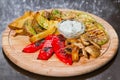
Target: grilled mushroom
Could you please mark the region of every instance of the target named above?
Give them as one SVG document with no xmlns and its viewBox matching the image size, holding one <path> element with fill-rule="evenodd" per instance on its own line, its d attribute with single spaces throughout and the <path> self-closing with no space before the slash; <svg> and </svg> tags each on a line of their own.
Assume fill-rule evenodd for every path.
<svg viewBox="0 0 120 80">
<path fill-rule="evenodd" d="M 85 47 L 85 49 L 88 53 L 89 54 L 94 58 L 97 58 L 100 54 L 100 50 L 93 45 L 92 45 Z"/>
<path fill-rule="evenodd" d="M 96 43 L 90 39 L 89 38 L 89 42 L 99 49 L 101 49 L 101 46 L 100 46 Z"/>
<path fill-rule="evenodd" d="M 84 48 L 85 46 L 81 43 L 74 43 L 74 45 L 80 48 Z"/>
<path fill-rule="evenodd" d="M 86 35 L 81 35 L 80 38 L 82 42 L 85 46 L 90 45 L 90 43 Z"/>
<path fill-rule="evenodd" d="M 76 47 L 74 47 L 72 51 L 72 60 L 75 62 L 79 61 L 79 49 Z"/>
<path fill-rule="evenodd" d="M 89 38 L 88 39 L 87 34 L 86 36 L 85 34 L 80 37 L 80 38 L 82 42 L 85 46 L 87 46 L 91 44 L 92 44 L 99 49 L 101 48 L 100 45 L 99 45 Z"/>
<path fill-rule="evenodd" d="M 87 59 L 89 57 L 84 47 L 82 50 L 83 57 L 84 55 Z"/>
</svg>

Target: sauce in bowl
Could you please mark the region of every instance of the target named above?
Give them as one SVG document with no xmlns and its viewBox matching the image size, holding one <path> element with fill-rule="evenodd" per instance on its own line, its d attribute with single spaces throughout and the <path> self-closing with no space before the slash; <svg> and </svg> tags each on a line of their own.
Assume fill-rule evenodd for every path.
<svg viewBox="0 0 120 80">
<path fill-rule="evenodd" d="M 58 29 L 63 36 L 67 38 L 74 38 L 80 36 L 83 32 L 84 34 L 85 28 L 85 27 L 83 23 L 73 20 L 67 20 L 60 22 L 58 25 Z"/>
</svg>

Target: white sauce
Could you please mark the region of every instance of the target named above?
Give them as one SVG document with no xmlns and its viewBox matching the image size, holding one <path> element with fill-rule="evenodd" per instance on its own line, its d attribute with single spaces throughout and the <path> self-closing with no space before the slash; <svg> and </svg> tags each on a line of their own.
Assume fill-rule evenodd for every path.
<svg viewBox="0 0 120 80">
<path fill-rule="evenodd" d="M 58 24 L 58 29 L 62 35 L 66 37 L 67 38 L 73 38 L 77 37 L 85 31 L 85 27 L 83 23 L 77 21 L 67 20 L 65 21 L 64 21 Z"/>
</svg>

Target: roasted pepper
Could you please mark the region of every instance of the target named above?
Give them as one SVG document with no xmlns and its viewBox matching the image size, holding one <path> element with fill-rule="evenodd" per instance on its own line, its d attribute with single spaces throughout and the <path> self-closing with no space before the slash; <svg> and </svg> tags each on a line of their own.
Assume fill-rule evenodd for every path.
<svg viewBox="0 0 120 80">
<path fill-rule="evenodd" d="M 43 45 L 39 53 L 38 58 L 39 59 L 44 60 L 48 60 L 52 55 L 54 51 L 53 52 L 52 42 L 53 36 L 47 36 Z"/>
<path fill-rule="evenodd" d="M 72 58 L 71 54 L 67 54 L 64 49 L 65 47 L 65 43 L 64 38 L 60 37 L 61 36 L 58 36 L 54 37 L 52 44 L 53 48 L 55 53 L 58 58 L 58 59 L 67 64 L 72 65 Z"/>
<path fill-rule="evenodd" d="M 65 50 L 63 49 L 58 50 L 56 53 L 55 53 L 58 59 L 65 63 L 66 64 L 72 65 L 72 63 L 73 63 L 71 54 L 66 54 Z"/>
<path fill-rule="evenodd" d="M 22 51 L 26 53 L 32 53 L 37 51 L 41 48 L 42 48 L 44 41 L 43 39 L 34 43 L 32 43 L 26 46 Z"/>
</svg>

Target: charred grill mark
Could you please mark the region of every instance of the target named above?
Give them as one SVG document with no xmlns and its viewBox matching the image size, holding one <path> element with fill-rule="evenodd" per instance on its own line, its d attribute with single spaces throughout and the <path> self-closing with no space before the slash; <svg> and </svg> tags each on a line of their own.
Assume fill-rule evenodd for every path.
<svg viewBox="0 0 120 80">
<path fill-rule="evenodd" d="M 35 41 L 35 46 L 39 46 L 40 44 L 44 42 L 44 39 L 42 39 L 40 40 L 36 42 Z"/>
<path fill-rule="evenodd" d="M 53 47 L 44 47 L 43 51 L 44 50 L 46 52 L 47 52 Z"/>
<path fill-rule="evenodd" d="M 62 43 L 64 41 L 67 39 L 64 37 L 62 37 L 64 36 L 60 34 L 59 36 L 58 34 L 58 37 Z"/>
</svg>

